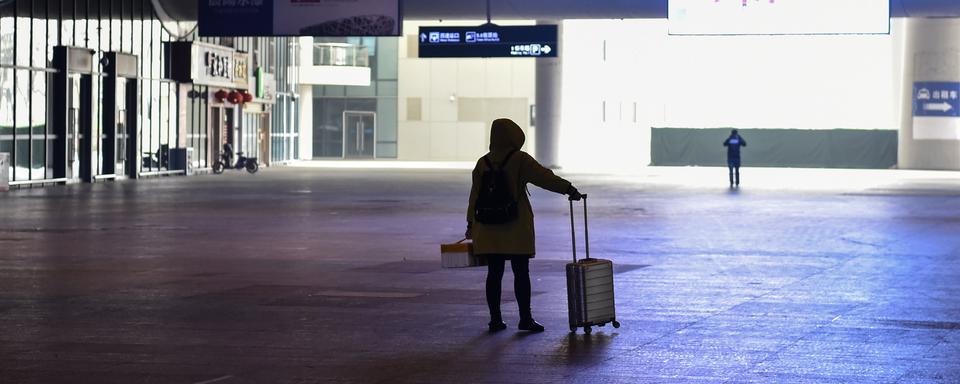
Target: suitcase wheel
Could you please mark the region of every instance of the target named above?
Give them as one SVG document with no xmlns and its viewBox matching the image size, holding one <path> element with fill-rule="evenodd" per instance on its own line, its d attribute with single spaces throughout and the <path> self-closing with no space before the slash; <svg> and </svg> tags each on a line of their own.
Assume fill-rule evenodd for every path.
<svg viewBox="0 0 960 384">
<path fill-rule="evenodd" d="M 577 327 L 575 326 L 570 326 L 570 331 L 575 333 L 577 329 Z"/>
<path fill-rule="evenodd" d="M 585 334 L 589 335 L 590 334 L 592 333 L 592 328 L 589 326 L 585 326 L 584 329 Z"/>
<path fill-rule="evenodd" d="M 620 324 L 621 325 L 618 321 L 614 320 L 613 322 L 612 320 L 613 327 L 616 328 L 620 328 Z"/>
</svg>

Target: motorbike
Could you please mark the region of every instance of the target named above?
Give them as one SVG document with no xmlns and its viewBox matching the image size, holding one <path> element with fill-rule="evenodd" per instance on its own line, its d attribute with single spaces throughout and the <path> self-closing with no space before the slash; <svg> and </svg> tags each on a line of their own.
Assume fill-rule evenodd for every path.
<svg viewBox="0 0 960 384">
<path fill-rule="evenodd" d="M 243 156 L 243 152 L 237 152 L 237 160 L 235 164 L 231 165 L 230 158 L 227 154 L 220 152 L 220 158 L 217 162 L 213 164 L 213 171 L 215 174 L 219 174 L 223 173 L 225 169 L 246 169 L 248 173 L 252 174 L 257 172 L 259 167 L 256 157 L 247 157 Z"/>
</svg>

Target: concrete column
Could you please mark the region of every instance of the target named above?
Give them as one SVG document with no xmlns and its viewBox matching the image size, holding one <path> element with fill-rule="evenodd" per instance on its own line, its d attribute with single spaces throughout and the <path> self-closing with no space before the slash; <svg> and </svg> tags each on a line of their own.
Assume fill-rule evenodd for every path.
<svg viewBox="0 0 960 384">
<path fill-rule="evenodd" d="M 313 160 L 313 136 L 314 132 L 313 113 L 313 106 L 314 102 L 313 95 L 313 85 L 298 85 L 300 107 L 300 116 L 297 116 L 300 122 L 299 147 L 300 160 Z"/>
<path fill-rule="evenodd" d="M 960 19 L 944 18 L 931 19 L 923 18 L 909 18 L 904 23 L 902 79 L 901 119 L 898 144 L 898 167 L 904 169 L 931 169 L 954 170 L 960 169 L 960 117 L 914 117 L 914 83 L 919 82 L 949 82 L 960 83 Z"/>
<path fill-rule="evenodd" d="M 536 58 L 535 81 L 535 155 L 539 162 L 548 168 L 559 168 L 559 144 L 561 121 L 562 63 L 562 56 L 564 52 L 562 45 L 562 21 L 538 21 L 538 24 L 558 24 L 558 38 L 559 52 L 557 58 Z"/>
<path fill-rule="evenodd" d="M 188 106 L 189 94 L 192 87 L 190 84 L 177 83 L 177 89 L 178 95 L 176 101 L 178 105 L 177 126 L 178 128 L 175 147 L 180 148 L 184 148 L 188 147 L 188 123 L 189 125 L 188 115 L 189 111 Z"/>
<path fill-rule="evenodd" d="M 313 136 L 314 132 L 313 111 L 314 100 L 313 99 L 313 85 L 298 85 L 297 89 L 299 96 L 300 109 L 299 116 L 293 117 L 299 119 L 300 130 L 299 137 L 299 160 L 313 160 Z M 315 65 L 313 64 L 314 37 L 298 37 L 298 44 L 299 66 L 293 68 L 293 70 L 299 71 L 300 67 L 307 67 Z"/>
</svg>

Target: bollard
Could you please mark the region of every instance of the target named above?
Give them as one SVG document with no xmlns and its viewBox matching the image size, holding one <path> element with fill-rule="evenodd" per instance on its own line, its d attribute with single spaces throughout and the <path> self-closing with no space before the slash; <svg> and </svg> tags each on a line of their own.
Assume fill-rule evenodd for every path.
<svg viewBox="0 0 960 384">
<path fill-rule="evenodd" d="M 10 167 L 9 162 L 9 153 L 0 153 L 0 191 L 9 191 L 9 171 Z"/>
<path fill-rule="evenodd" d="M 169 165 L 169 170 L 183 170 L 186 175 L 194 175 L 193 166 L 193 148 L 170 148 Z"/>
</svg>

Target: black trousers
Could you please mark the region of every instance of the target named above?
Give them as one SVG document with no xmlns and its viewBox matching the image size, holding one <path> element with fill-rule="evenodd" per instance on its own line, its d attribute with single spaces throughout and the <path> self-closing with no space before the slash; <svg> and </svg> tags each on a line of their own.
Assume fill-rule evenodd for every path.
<svg viewBox="0 0 960 384">
<path fill-rule="evenodd" d="M 739 185 L 740 181 L 740 171 L 739 173 L 740 165 L 740 159 L 728 159 L 729 176 L 730 184 L 735 185 L 733 184 Z"/>
<path fill-rule="evenodd" d="M 510 260 L 514 278 L 514 289 L 519 309 L 521 320 L 532 320 L 531 307 L 531 286 L 529 272 L 529 265 L 530 257 L 525 255 L 487 255 L 488 269 L 486 280 L 486 298 L 491 318 L 491 322 L 502 321 L 500 307 L 502 278 L 504 274 L 506 261 Z"/>
</svg>

